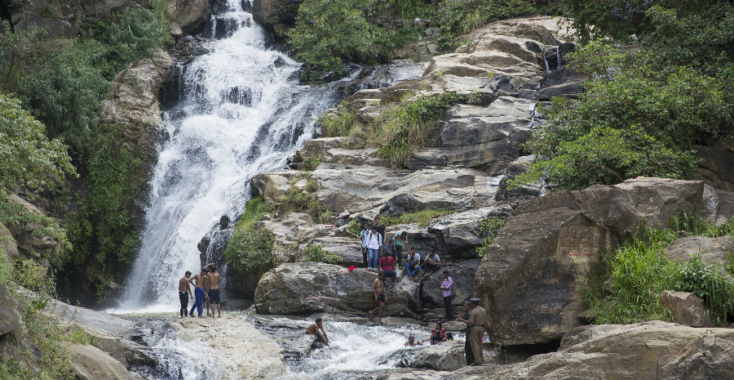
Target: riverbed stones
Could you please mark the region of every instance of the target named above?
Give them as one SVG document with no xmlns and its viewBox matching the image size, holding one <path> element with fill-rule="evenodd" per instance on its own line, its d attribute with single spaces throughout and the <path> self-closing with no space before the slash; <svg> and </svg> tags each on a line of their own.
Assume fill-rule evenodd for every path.
<svg viewBox="0 0 734 380">
<path fill-rule="evenodd" d="M 468 367 L 454 372 L 445 380 L 474 380 L 599 379 L 612 380 L 635 379 L 725 379 L 734 378 L 734 330 L 719 328 L 695 328 L 664 322 L 655 321 L 628 325 L 600 325 L 579 327 L 568 332 L 563 338 L 559 351 L 533 356 L 524 362 L 501 366 Z"/>
<path fill-rule="evenodd" d="M 695 327 L 702 327 L 711 326 L 711 322 L 706 314 L 706 309 L 702 299 L 688 292 L 679 292 L 664 290 L 660 296 L 660 300 L 663 307 L 670 309 L 675 322 L 688 326 Z"/>
<path fill-rule="evenodd" d="M 612 252 L 621 240 L 633 235 L 644 219 L 648 226 L 666 227 L 669 219 L 681 209 L 692 209 L 700 206 L 703 193 L 703 182 L 653 178 L 629 180 L 614 186 L 595 185 L 585 190 L 554 193 L 542 198 L 519 204 L 508 221 L 486 253 L 475 275 L 475 292 L 488 312 L 490 341 L 500 345 L 512 345 L 545 343 L 560 339 L 564 334 L 580 324 L 579 315 L 586 309 L 577 290 L 586 285 L 586 278 L 594 267 L 601 262 L 603 252 Z"/>
<path fill-rule="evenodd" d="M 363 269 L 357 269 L 350 272 L 346 268 L 330 264 L 309 262 L 283 264 L 263 275 L 258 284 L 255 294 L 255 304 L 258 314 L 300 314 L 322 312 L 330 312 L 361 315 L 377 306 L 371 289 L 372 283 L 377 276 L 376 272 L 369 272 Z M 407 308 L 411 299 L 417 299 L 418 287 L 397 287 L 388 297 L 387 305 L 383 312 L 383 316 L 413 316 Z"/>
</svg>

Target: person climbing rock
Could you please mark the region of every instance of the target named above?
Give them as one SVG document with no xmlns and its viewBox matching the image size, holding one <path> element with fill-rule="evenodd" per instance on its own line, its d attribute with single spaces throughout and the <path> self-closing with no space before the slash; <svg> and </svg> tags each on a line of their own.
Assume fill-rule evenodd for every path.
<svg viewBox="0 0 734 380">
<path fill-rule="evenodd" d="M 373 316 L 375 311 L 379 311 L 379 322 L 381 325 L 382 321 L 381 316 L 383 307 L 387 301 L 387 297 L 385 293 L 385 288 L 383 284 L 384 277 L 383 273 L 379 272 L 377 278 L 373 282 L 372 286 L 372 290 L 375 296 L 375 300 L 378 304 L 378 307 L 374 309 L 369 311 L 370 315 Z"/>
<path fill-rule="evenodd" d="M 323 343 L 324 345 L 329 346 L 330 342 L 326 333 L 323 326 L 322 318 L 317 318 L 314 324 L 310 325 L 306 330 L 306 334 L 315 336 L 314 344 L 317 344 L 317 342 Z"/>
<path fill-rule="evenodd" d="M 179 281 L 179 285 L 178 292 L 179 290 L 180 310 L 180 317 L 188 317 L 188 303 L 189 295 L 193 300 L 194 297 L 191 291 L 190 286 L 189 279 L 192 273 L 190 271 L 186 271 L 184 276 Z"/>
</svg>

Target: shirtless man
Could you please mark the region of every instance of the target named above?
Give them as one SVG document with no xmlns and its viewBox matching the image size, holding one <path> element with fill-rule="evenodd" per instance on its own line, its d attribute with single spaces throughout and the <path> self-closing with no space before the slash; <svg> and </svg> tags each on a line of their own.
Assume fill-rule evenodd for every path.
<svg viewBox="0 0 734 380">
<path fill-rule="evenodd" d="M 189 279 L 191 276 L 191 271 L 186 271 L 184 277 L 180 279 L 178 288 L 180 304 L 180 317 L 188 316 L 188 301 L 189 295 L 193 300 L 193 294 L 191 293 Z"/>
<path fill-rule="evenodd" d="M 316 318 L 315 323 L 309 326 L 306 331 L 306 334 L 313 335 L 319 340 L 327 346 L 329 346 L 330 342 L 323 328 L 322 322 L 322 318 Z"/>
<path fill-rule="evenodd" d="M 382 272 L 380 272 L 377 277 L 373 283 L 372 288 L 373 292 L 375 295 L 375 299 L 378 303 L 378 307 L 374 309 L 369 311 L 371 317 L 375 311 L 379 310 L 379 323 L 382 323 L 381 315 L 383 307 L 387 300 L 387 297 L 385 293 L 384 288 L 383 280 L 384 276 Z"/>
<path fill-rule="evenodd" d="M 189 283 L 195 286 L 195 295 L 196 301 L 192 307 L 189 313 L 190 317 L 194 317 L 194 309 L 198 309 L 198 317 L 203 319 L 202 312 L 202 305 L 204 298 L 204 277 L 203 273 L 195 275 L 188 279 Z M 193 281 L 197 282 L 194 285 Z"/>
<path fill-rule="evenodd" d="M 204 268 L 211 267 L 211 271 L 207 274 L 209 282 L 209 298 L 211 303 L 212 313 L 212 318 L 214 315 L 214 303 L 217 306 L 218 318 L 221 318 L 220 291 L 218 288 L 218 281 L 220 276 L 214 263 L 210 263 Z"/>
<path fill-rule="evenodd" d="M 208 274 L 209 276 L 209 270 L 204 266 L 201 273 L 203 277 L 204 281 L 204 296 L 203 305 L 206 312 L 206 317 L 213 317 L 213 309 L 211 306 L 211 302 L 209 294 L 210 288 L 210 284 Z M 211 308 L 211 313 L 210 311 Z"/>
</svg>

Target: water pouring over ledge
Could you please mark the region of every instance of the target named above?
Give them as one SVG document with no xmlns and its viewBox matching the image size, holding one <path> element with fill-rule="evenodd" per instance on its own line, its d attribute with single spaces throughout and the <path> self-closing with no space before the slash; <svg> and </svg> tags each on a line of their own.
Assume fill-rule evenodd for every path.
<svg viewBox="0 0 734 380">
<path fill-rule="evenodd" d="M 176 312 L 179 308 L 175 292 L 177 281 L 187 269 L 195 273 L 201 265 L 196 243 L 216 225 L 223 214 L 234 220 L 242 211 L 249 196 L 248 181 L 257 173 L 281 168 L 312 133 L 315 116 L 333 104 L 334 91 L 328 88 L 303 86 L 298 83 L 299 64 L 281 53 L 266 49 L 266 34 L 260 26 L 252 21 L 252 15 L 244 10 L 241 0 L 227 0 L 227 10 L 212 19 L 212 31 L 226 38 L 209 42 L 207 46 L 209 53 L 198 57 L 183 69 L 183 86 L 180 104 L 164 113 L 164 131 L 166 136 L 152 180 L 150 205 L 146 210 L 146 227 L 142 234 L 141 249 L 128 278 L 123 296 L 113 312 Z"/>
</svg>

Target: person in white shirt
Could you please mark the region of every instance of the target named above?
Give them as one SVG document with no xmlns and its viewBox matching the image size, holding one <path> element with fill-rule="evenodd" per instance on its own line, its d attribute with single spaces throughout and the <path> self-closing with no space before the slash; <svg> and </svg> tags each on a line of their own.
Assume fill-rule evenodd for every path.
<svg viewBox="0 0 734 380">
<path fill-rule="evenodd" d="M 376 230 L 375 226 L 373 224 L 370 231 L 366 236 L 367 241 L 366 246 L 368 250 L 368 270 L 378 271 L 378 261 L 382 253 L 382 237 Z"/>
</svg>

